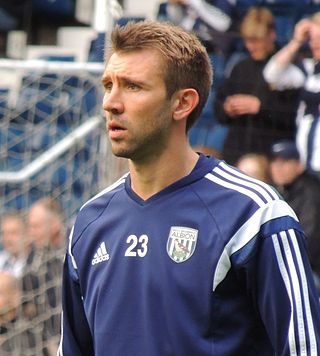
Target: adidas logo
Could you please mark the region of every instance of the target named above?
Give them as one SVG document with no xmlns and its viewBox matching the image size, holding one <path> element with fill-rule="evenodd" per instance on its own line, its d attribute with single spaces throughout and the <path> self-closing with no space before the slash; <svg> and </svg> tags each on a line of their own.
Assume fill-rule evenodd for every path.
<svg viewBox="0 0 320 356">
<path fill-rule="evenodd" d="M 94 265 L 102 262 L 105 261 L 109 260 L 109 255 L 106 248 L 105 242 L 102 242 L 100 246 L 94 256 L 94 257 L 92 261 L 92 265 Z"/>
</svg>

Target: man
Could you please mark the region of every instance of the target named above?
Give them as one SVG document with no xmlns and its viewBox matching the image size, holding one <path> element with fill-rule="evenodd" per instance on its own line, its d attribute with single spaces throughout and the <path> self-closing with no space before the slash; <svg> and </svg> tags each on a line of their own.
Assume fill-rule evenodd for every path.
<svg viewBox="0 0 320 356">
<path fill-rule="evenodd" d="M 61 246 L 64 239 L 64 230 L 63 219 L 60 206 L 56 200 L 50 197 L 45 197 L 38 200 L 30 207 L 27 218 L 28 230 L 28 235 L 32 248 L 28 256 L 25 269 L 25 273 L 22 279 L 22 287 L 25 295 L 24 304 L 24 313 L 27 318 L 32 320 L 33 324 L 38 326 L 43 333 L 44 353 L 48 352 L 49 349 L 56 350 L 59 340 L 60 320 L 61 283 L 62 261 L 62 255 Z"/>
<path fill-rule="evenodd" d="M 0 253 L 0 271 L 6 271 L 12 273 L 15 277 L 19 278 L 22 276 L 26 262 L 28 251 L 29 253 L 29 245 L 27 239 L 25 235 L 26 229 L 24 220 L 22 216 L 17 212 L 13 212 L 7 214 L 2 217 L 1 229 L 3 249 Z"/>
<path fill-rule="evenodd" d="M 215 110 L 217 119 L 228 127 L 228 131 L 223 148 L 222 157 L 227 163 L 235 165 L 238 159 L 246 153 L 252 153 L 269 154 L 272 143 L 282 139 L 290 139 L 295 137 L 295 118 L 299 91 L 295 89 L 282 91 L 274 90 L 266 81 L 263 76 L 263 69 L 270 58 L 276 51 L 276 42 L 275 19 L 269 9 L 261 7 L 253 7 L 246 14 L 241 23 L 240 33 L 249 57 L 238 62 L 233 68 L 229 76 L 217 91 L 215 103 Z"/>
<path fill-rule="evenodd" d="M 19 280 L 9 272 L 5 271 L 0 271 L 0 352 L 1 356 L 11 355 L 34 355 L 36 354 L 34 330 L 30 326 L 21 316 L 20 312 L 21 302 L 22 299 Z"/>
<path fill-rule="evenodd" d="M 272 158 L 270 167 L 272 180 L 284 198 L 295 211 L 299 219 L 307 238 L 307 243 L 311 265 L 316 277 L 316 281 L 320 283 L 320 181 L 315 175 L 306 170 L 300 159 L 300 155 L 294 142 L 290 141 L 281 141 L 273 145 L 271 150 Z"/>
<path fill-rule="evenodd" d="M 294 29 L 292 40 L 270 59 L 264 70 L 265 79 L 275 88 L 282 90 L 296 88 L 301 88 L 300 102 L 296 117 L 297 127 L 296 143 L 300 154 L 300 158 L 306 167 L 312 170 L 320 176 L 320 112 L 319 108 L 320 100 L 320 77 L 319 73 L 320 49 L 320 11 L 309 18 L 306 18 L 297 23 Z M 300 63 L 296 63 L 297 57 L 301 48 L 307 43 L 311 53 L 311 57 L 305 57 Z"/>
<path fill-rule="evenodd" d="M 209 94 L 212 78 L 210 61 L 204 48 L 196 37 L 173 25 L 148 21 L 115 28 L 111 36 L 112 47 L 102 80 L 105 90 L 103 105 L 106 115 L 106 125 L 113 153 L 129 160 L 129 173 L 91 199 L 82 207 L 72 230 L 64 268 L 63 293 L 63 323 L 59 355 L 122 355 L 174 356 L 302 354 L 305 350 L 309 355 L 320 350 L 320 316 L 319 305 L 304 245 L 304 238 L 294 213 L 269 186 L 254 180 L 212 157 L 200 156 L 191 149 L 187 137 L 187 131 L 198 118 Z"/>
<path fill-rule="evenodd" d="M 63 217 L 61 212 L 61 208 L 55 199 L 49 197 L 45 197 L 38 200 L 32 205 L 28 214 L 28 228 L 31 241 L 38 249 L 43 249 L 49 246 L 54 249 L 57 249 L 64 245 L 65 237 L 65 231 L 63 221 Z"/>
</svg>

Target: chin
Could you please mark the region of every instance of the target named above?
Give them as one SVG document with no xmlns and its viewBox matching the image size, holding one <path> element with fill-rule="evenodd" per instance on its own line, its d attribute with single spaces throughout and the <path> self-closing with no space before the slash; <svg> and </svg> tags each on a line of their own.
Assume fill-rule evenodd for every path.
<svg viewBox="0 0 320 356">
<path fill-rule="evenodd" d="M 112 147 L 112 153 L 117 157 L 125 158 L 130 159 L 132 156 L 132 152 L 129 151 L 124 149 L 116 148 Z"/>
</svg>

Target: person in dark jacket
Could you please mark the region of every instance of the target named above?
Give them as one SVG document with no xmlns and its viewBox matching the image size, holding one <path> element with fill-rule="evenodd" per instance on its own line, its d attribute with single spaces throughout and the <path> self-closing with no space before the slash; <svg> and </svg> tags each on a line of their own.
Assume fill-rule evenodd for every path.
<svg viewBox="0 0 320 356">
<path fill-rule="evenodd" d="M 252 7 L 241 21 L 240 32 L 245 46 L 249 53 L 249 57 L 241 60 L 234 66 L 229 76 L 218 90 L 215 102 L 215 114 L 220 123 L 226 124 L 229 128 L 222 153 L 224 161 L 234 165 L 243 154 L 250 153 L 269 153 L 272 143 L 282 139 L 295 138 L 295 120 L 299 91 L 295 90 L 276 91 L 271 88 L 264 79 L 263 70 L 270 57 L 276 52 L 276 36 L 274 16 L 268 9 L 262 7 L 258 8 Z"/>
<path fill-rule="evenodd" d="M 293 209 L 297 215 L 304 230 L 307 238 L 307 245 L 312 269 L 315 274 L 316 282 L 320 288 L 320 257 L 320 181 L 317 176 L 306 169 L 300 159 L 298 151 L 294 141 L 281 141 L 274 144 L 271 149 L 271 162 L 270 167 L 272 180 L 280 193 Z"/>
</svg>

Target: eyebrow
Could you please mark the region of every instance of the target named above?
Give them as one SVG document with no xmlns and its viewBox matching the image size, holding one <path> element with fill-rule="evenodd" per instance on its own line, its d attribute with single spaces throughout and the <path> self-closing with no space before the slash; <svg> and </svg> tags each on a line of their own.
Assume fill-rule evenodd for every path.
<svg viewBox="0 0 320 356">
<path fill-rule="evenodd" d="M 146 85 L 148 84 L 144 81 L 139 80 L 139 79 L 126 76 L 119 75 L 118 77 L 120 81 L 130 83 L 134 83 L 138 85 Z M 103 75 L 101 79 L 102 84 L 104 84 L 110 81 L 111 80 L 111 76 L 107 74 L 108 75 Z"/>
</svg>

